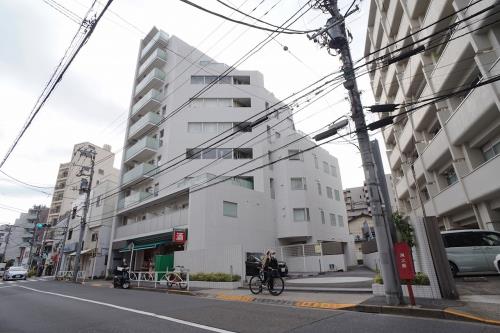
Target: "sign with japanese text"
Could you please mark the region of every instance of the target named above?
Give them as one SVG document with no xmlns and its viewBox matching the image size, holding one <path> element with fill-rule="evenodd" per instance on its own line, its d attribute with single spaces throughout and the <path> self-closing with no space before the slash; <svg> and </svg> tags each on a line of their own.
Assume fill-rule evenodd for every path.
<svg viewBox="0 0 500 333">
<path fill-rule="evenodd" d="M 173 233 L 173 242 L 178 244 L 182 244 L 186 242 L 186 231 L 184 230 L 174 230 Z"/>
<path fill-rule="evenodd" d="M 413 280 L 415 276 L 414 267 L 412 258 L 411 249 L 407 243 L 395 243 L 394 246 L 395 255 L 396 263 L 398 270 L 399 276 L 401 280 Z"/>
</svg>

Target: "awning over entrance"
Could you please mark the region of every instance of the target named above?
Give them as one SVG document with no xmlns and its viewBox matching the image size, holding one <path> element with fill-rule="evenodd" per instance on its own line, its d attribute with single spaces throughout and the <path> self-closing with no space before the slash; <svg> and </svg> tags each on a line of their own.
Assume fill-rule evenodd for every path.
<svg viewBox="0 0 500 333">
<path fill-rule="evenodd" d="M 128 246 L 119 250 L 119 252 L 123 253 L 132 251 L 137 251 L 149 249 L 153 249 L 158 247 L 169 242 L 165 241 L 167 240 L 163 241 L 155 242 L 150 243 L 134 245 L 132 246 L 133 243 L 132 243 Z"/>
</svg>

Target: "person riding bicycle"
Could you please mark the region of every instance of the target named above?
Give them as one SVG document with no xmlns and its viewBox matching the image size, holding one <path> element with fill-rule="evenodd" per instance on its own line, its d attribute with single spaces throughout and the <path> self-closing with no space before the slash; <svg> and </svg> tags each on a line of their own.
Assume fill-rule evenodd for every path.
<svg viewBox="0 0 500 333">
<path fill-rule="evenodd" d="M 278 269 L 278 262 L 275 256 L 275 251 L 271 250 L 267 250 L 265 257 L 262 260 L 262 268 L 264 275 L 264 279 L 263 283 L 266 284 L 269 279 L 272 275 L 272 270 L 274 269 Z"/>
</svg>

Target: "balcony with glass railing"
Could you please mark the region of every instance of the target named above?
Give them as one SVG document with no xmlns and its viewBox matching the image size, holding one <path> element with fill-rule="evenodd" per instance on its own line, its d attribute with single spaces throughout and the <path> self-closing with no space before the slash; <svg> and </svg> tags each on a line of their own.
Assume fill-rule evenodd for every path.
<svg viewBox="0 0 500 333">
<path fill-rule="evenodd" d="M 128 196 L 119 200 L 118 207 L 118 209 L 123 209 L 132 208 L 141 204 L 141 202 L 153 197 L 151 193 L 143 191 L 136 191 L 131 193 L 132 194 Z"/>
<path fill-rule="evenodd" d="M 158 140 L 151 137 L 146 136 L 137 142 L 132 146 L 126 150 L 125 155 L 125 163 L 129 162 L 133 160 L 143 162 L 151 157 L 155 154 L 159 147 Z"/>
<path fill-rule="evenodd" d="M 131 125 L 129 130 L 128 139 L 138 139 L 146 133 L 150 132 L 154 128 L 156 128 L 161 120 L 161 116 L 153 112 L 148 112 L 136 122 L 132 125 Z"/>
<path fill-rule="evenodd" d="M 159 31 L 143 49 L 141 53 L 141 59 L 143 59 L 149 55 L 154 49 L 162 45 L 166 47 L 169 37 L 169 35 L 162 31 Z"/>
<path fill-rule="evenodd" d="M 135 96 L 143 94 L 147 91 L 151 89 L 160 89 L 163 85 L 165 81 L 166 74 L 161 70 L 157 68 L 153 68 L 139 83 L 136 87 L 135 92 Z"/>
<path fill-rule="evenodd" d="M 161 49 L 156 49 L 144 62 L 139 68 L 138 71 L 138 76 L 139 76 L 149 71 L 153 68 L 159 68 L 163 66 L 166 62 L 167 61 L 167 57 L 166 52 Z"/>
<path fill-rule="evenodd" d="M 138 115 L 142 116 L 148 112 L 152 111 L 161 106 L 161 95 L 159 91 L 155 89 L 152 89 L 136 103 L 133 105 L 131 115 L 134 116 Z"/>
<path fill-rule="evenodd" d="M 141 163 L 125 173 L 122 178 L 122 185 L 129 185 L 139 181 L 141 181 L 148 178 L 151 178 L 154 173 L 152 170 L 155 169 L 155 166 L 151 164 L 147 163 Z"/>
</svg>

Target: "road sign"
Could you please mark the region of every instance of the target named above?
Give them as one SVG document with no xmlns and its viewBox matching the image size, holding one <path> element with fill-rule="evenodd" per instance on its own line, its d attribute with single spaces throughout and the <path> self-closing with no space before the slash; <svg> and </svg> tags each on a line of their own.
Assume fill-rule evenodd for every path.
<svg viewBox="0 0 500 333">
<path fill-rule="evenodd" d="M 410 302 L 411 305 L 416 305 L 415 301 L 412 288 L 412 282 L 415 276 L 414 266 L 412 258 L 410 246 L 406 242 L 394 243 L 394 249 L 397 267 L 400 279 L 402 280 L 406 280 Z"/>
</svg>

